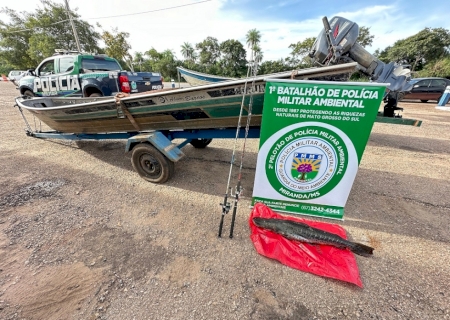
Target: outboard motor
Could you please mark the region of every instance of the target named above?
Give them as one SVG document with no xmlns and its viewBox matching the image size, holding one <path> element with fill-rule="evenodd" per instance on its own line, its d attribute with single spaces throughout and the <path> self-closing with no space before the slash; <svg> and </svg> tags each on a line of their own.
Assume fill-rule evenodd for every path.
<svg viewBox="0 0 450 320">
<path fill-rule="evenodd" d="M 384 116 L 392 117 L 396 116 L 394 111 L 403 109 L 397 107 L 397 99 L 398 93 L 403 88 L 410 76 L 410 70 L 393 62 L 386 64 L 378 59 L 363 48 L 360 44 L 356 42 L 359 35 L 359 27 L 356 23 L 341 17 L 336 16 L 331 19 L 330 23 L 325 16 L 322 20 L 324 28 L 320 33 L 312 47 L 309 55 L 316 65 L 323 66 L 354 62 L 358 62 L 358 70 L 370 77 L 371 81 L 382 83 L 390 83 L 387 88 L 388 92 L 384 100 L 388 102 L 384 107 Z"/>
</svg>

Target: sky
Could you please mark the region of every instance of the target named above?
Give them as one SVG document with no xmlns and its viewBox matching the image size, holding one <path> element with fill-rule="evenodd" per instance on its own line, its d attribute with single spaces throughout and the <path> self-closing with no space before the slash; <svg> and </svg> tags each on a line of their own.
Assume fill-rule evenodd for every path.
<svg viewBox="0 0 450 320">
<path fill-rule="evenodd" d="M 372 46 L 365 48 L 372 53 L 377 49 L 383 49 L 397 41 L 413 35 L 426 27 L 434 28 L 442 27 L 450 30 L 450 20 L 447 16 L 446 1 L 401 0 L 366 0 L 362 1 L 350 0 L 329 1 L 293 0 L 174 0 L 165 1 L 144 0 L 70 0 L 68 5 L 79 13 L 82 19 L 93 25 L 99 23 L 102 27 L 98 31 L 104 30 L 111 31 L 113 27 L 130 34 L 131 52 L 144 52 L 154 47 L 157 51 L 172 50 L 178 58 L 182 60 L 181 45 L 185 42 L 195 45 L 209 36 L 216 38 L 220 42 L 232 39 L 238 40 L 246 46 L 245 34 L 253 28 L 261 32 L 261 46 L 265 60 L 276 60 L 290 56 L 289 45 L 318 35 L 323 27 L 321 18 L 326 15 L 330 21 L 333 16 L 341 16 L 363 26 L 370 28 L 370 33 L 375 36 Z M 28 0 L 12 1 L 0 0 L 0 7 L 7 7 L 20 12 L 25 11 L 31 12 L 42 5 L 39 0 Z M 6 21 L 6 16 L 0 13 L 0 19 Z M 63 4 L 65 0 L 52 0 Z M 68 29 L 71 24 L 66 23 Z"/>
</svg>

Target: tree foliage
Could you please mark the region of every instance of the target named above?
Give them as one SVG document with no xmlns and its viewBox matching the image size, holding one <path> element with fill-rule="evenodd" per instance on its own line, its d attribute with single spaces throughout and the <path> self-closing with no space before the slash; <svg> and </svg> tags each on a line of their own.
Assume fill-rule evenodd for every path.
<svg viewBox="0 0 450 320">
<path fill-rule="evenodd" d="M 423 69 L 418 74 L 422 77 L 438 77 L 449 78 L 450 76 L 450 56 L 446 56 L 446 57 L 427 63 Z"/>
<path fill-rule="evenodd" d="M 10 72 L 9 71 L 13 69 L 13 67 L 5 62 L 5 61 L 0 58 L 0 76 L 5 75 L 6 75 Z"/>
<path fill-rule="evenodd" d="M 160 72 L 167 77 L 174 78 L 175 78 L 177 73 L 176 68 L 178 64 L 178 62 L 176 59 L 175 55 L 171 50 L 167 49 L 161 53 L 161 59 L 155 64 L 154 69 Z"/>
<path fill-rule="evenodd" d="M 206 39 L 201 42 L 196 44 L 197 51 L 198 49 L 199 51 L 199 60 L 200 64 L 205 65 L 205 67 L 210 67 L 214 65 L 218 60 L 220 56 L 220 47 L 219 43 L 217 39 L 213 37 L 207 37 Z"/>
<path fill-rule="evenodd" d="M 245 74 L 246 70 L 246 52 L 241 42 L 234 40 L 226 40 L 220 44 L 221 57 L 221 61 L 220 65 L 223 71 L 223 75 L 231 77 L 239 77 Z"/>
<path fill-rule="evenodd" d="M 254 45 L 253 47 L 254 61 L 258 64 L 260 64 L 262 62 L 264 55 L 262 50 L 258 43 L 257 45 Z"/>
<path fill-rule="evenodd" d="M 259 45 L 261 38 L 261 32 L 256 29 L 252 29 L 247 32 L 246 37 L 246 41 L 247 45 L 251 52 L 251 56 L 250 60 L 251 62 L 254 58 L 257 62 L 261 60 L 262 60 L 262 53 L 261 49 Z"/>
<path fill-rule="evenodd" d="M 63 4 L 55 3 L 50 0 L 41 0 L 41 6 L 31 13 L 25 12 L 17 12 L 8 8 L 4 8 L 0 11 L 9 17 L 10 22 L 6 22 L 0 21 L 0 45 L 1 59 L 3 64 L 7 64 L 16 69 L 26 69 L 36 67 L 41 60 L 53 54 L 55 49 L 77 50 L 75 39 L 71 28 L 67 11 Z M 82 50 L 86 52 L 99 52 L 98 42 L 100 35 L 88 22 L 81 20 L 79 15 L 71 9 L 70 13 L 73 17 Z"/>
<path fill-rule="evenodd" d="M 0 21 L 0 44 L 1 52 L 0 57 L 2 65 L 7 65 L 19 69 L 27 69 L 37 64 L 27 53 L 29 46 L 29 39 L 32 34 L 29 30 L 19 31 L 20 30 L 26 29 L 25 22 L 27 19 L 27 13 L 20 14 L 8 8 L 3 8 L 1 12 L 9 16 L 11 22 L 7 24 L 7 23 Z"/>
<path fill-rule="evenodd" d="M 374 35 L 370 34 L 370 28 L 363 26 L 362 25 L 359 29 L 359 34 L 357 40 L 358 43 L 364 48 L 372 45 L 374 37 Z"/>
<path fill-rule="evenodd" d="M 190 43 L 186 42 L 185 41 L 181 47 L 181 52 L 185 60 L 192 62 L 196 62 L 195 61 L 197 57 L 195 50 L 195 48 Z"/>
<path fill-rule="evenodd" d="M 305 68 L 312 67 L 313 63 L 311 59 L 308 54 L 312 47 L 316 39 L 315 37 L 310 37 L 289 46 L 291 50 L 291 56 L 289 60 L 291 67 L 296 68 Z"/>
<path fill-rule="evenodd" d="M 119 32 L 117 28 L 113 28 L 111 32 L 107 31 L 103 31 L 101 36 L 106 45 L 105 52 L 107 55 L 116 59 L 123 65 L 124 63 L 133 71 L 132 57 L 129 51 L 131 49 L 131 45 L 128 43 L 127 38 L 129 37 L 129 33 L 125 32 Z"/>
<path fill-rule="evenodd" d="M 289 59 L 278 59 L 280 60 L 272 61 L 266 61 L 262 62 L 259 68 L 259 73 L 262 74 L 267 74 L 281 72 L 285 71 L 292 70 L 292 68 L 290 64 Z"/>
<path fill-rule="evenodd" d="M 142 52 L 135 52 L 132 62 L 133 66 L 139 66 L 139 71 L 142 71 L 142 65 L 145 60 L 144 56 Z"/>
<path fill-rule="evenodd" d="M 155 48 L 151 48 L 151 49 L 145 52 L 144 55 L 143 70 L 148 71 L 156 72 L 160 72 L 165 78 L 174 78 L 177 76 L 177 72 L 176 67 L 183 64 L 182 62 L 176 59 L 175 55 L 172 51 L 168 49 L 162 52 L 158 52 Z"/>
<path fill-rule="evenodd" d="M 396 41 L 393 45 L 380 52 L 378 56 L 380 60 L 387 62 L 392 61 L 411 65 L 413 71 L 422 69 L 427 62 L 433 64 L 437 60 L 447 57 L 449 54 L 450 38 L 450 31 L 443 28 L 426 28 L 416 34 L 407 38 Z"/>
</svg>

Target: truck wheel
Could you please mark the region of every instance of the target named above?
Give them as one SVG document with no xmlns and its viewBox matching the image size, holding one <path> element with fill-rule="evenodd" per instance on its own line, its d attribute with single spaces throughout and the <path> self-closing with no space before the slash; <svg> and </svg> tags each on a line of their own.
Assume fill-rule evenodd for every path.
<svg viewBox="0 0 450 320">
<path fill-rule="evenodd" d="M 33 98 L 34 96 L 33 92 L 32 92 L 29 90 L 25 90 L 22 95 L 23 96 L 29 97 Z"/>
<path fill-rule="evenodd" d="M 95 97 L 102 97 L 102 94 L 98 93 L 91 93 L 88 97 L 94 98 Z"/>
<path fill-rule="evenodd" d="M 429 101 L 427 100 L 419 100 L 423 103 L 427 103 Z"/>
<path fill-rule="evenodd" d="M 189 143 L 195 148 L 204 148 L 209 145 L 212 141 L 212 139 L 194 139 Z"/>
<path fill-rule="evenodd" d="M 146 180 L 153 183 L 163 183 L 170 179 L 174 172 L 174 163 L 171 161 L 153 146 L 147 143 L 142 143 L 133 148 L 132 159 L 131 159 L 133 168 L 137 171 L 140 176 Z"/>
</svg>

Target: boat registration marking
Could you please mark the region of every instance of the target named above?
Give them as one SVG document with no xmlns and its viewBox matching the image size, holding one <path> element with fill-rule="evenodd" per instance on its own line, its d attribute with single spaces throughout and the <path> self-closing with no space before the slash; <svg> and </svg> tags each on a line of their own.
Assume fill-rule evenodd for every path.
<svg viewBox="0 0 450 320">
<path fill-rule="evenodd" d="M 186 96 L 163 96 L 159 97 L 159 102 L 162 103 L 182 102 L 189 101 L 193 101 L 204 100 L 206 97 L 206 95 L 198 95 L 196 96 L 190 95 Z"/>
</svg>

